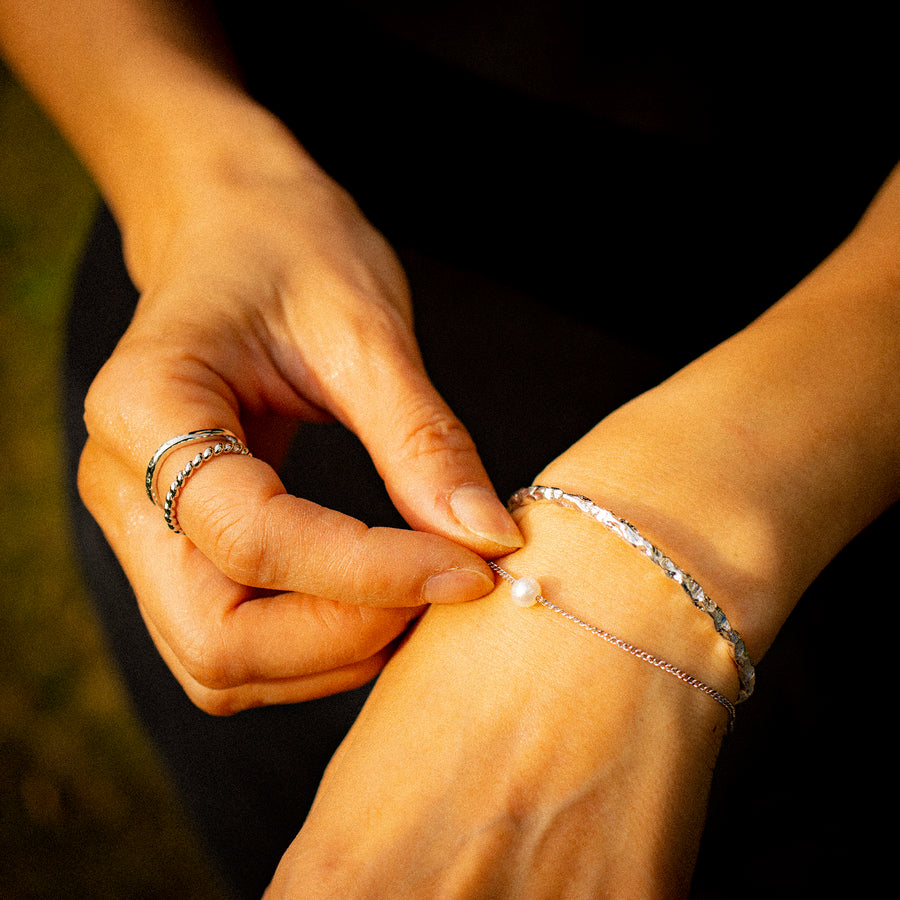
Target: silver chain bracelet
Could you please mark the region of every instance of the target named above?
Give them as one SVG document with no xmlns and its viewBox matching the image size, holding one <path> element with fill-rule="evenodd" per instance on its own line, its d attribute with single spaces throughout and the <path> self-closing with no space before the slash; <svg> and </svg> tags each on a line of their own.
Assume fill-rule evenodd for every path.
<svg viewBox="0 0 900 900">
<path fill-rule="evenodd" d="M 733 730 L 735 718 L 735 706 L 725 695 L 674 665 L 597 626 L 589 623 L 543 597 L 539 583 L 535 578 L 528 576 L 517 578 L 490 560 L 488 564 L 497 574 L 511 585 L 513 602 L 520 606 L 526 607 L 538 604 L 574 623 L 595 636 L 641 660 L 650 664 L 709 696 L 725 708 L 728 714 L 728 732 Z"/>
</svg>

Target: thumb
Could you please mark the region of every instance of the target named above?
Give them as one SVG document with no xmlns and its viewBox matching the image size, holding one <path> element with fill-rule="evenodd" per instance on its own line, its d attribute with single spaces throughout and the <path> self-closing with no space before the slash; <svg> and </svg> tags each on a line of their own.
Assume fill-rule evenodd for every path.
<svg viewBox="0 0 900 900">
<path fill-rule="evenodd" d="M 398 511 L 413 528 L 442 535 L 487 556 L 497 555 L 522 546 L 523 539 L 513 519 L 495 493 L 469 432 L 438 393 L 423 370 L 416 367 L 401 378 L 388 378 L 359 407 L 349 410 L 351 427 L 366 447 Z M 379 398 L 373 410 L 372 397 Z"/>
</svg>

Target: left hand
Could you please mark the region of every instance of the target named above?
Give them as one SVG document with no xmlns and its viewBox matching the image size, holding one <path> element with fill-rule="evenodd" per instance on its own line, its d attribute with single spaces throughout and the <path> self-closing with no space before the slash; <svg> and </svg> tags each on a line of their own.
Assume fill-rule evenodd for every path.
<svg viewBox="0 0 900 900">
<path fill-rule="evenodd" d="M 489 598 L 462 606 L 432 608 L 386 668 L 362 714 L 330 766 L 307 823 L 282 860 L 265 898 L 443 898 L 680 897 L 687 893 L 705 813 L 708 789 L 725 718 L 721 707 L 701 693 L 596 638 L 540 606 L 525 611 L 512 605 L 503 583 Z M 534 573 L 562 605 L 574 606 L 597 590 L 598 578 L 566 562 L 560 533 L 552 550 L 552 517 L 541 514 L 538 541 L 532 528 L 527 546 L 501 563 L 515 574 Z M 615 551 L 605 560 L 622 590 L 671 590 L 666 579 L 644 569 L 633 549 L 621 562 Z M 688 628 L 702 617 L 678 597 Z"/>
</svg>

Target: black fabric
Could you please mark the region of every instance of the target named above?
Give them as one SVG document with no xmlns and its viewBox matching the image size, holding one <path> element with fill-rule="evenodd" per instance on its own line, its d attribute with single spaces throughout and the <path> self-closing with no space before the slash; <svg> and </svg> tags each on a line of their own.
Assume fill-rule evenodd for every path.
<svg viewBox="0 0 900 900">
<path fill-rule="evenodd" d="M 471 430 L 501 497 L 519 487 L 607 413 L 751 319 L 819 261 L 849 229 L 892 164 L 896 149 L 871 111 L 887 86 L 876 82 L 859 107 L 842 101 L 832 108 L 853 114 L 806 130 L 785 113 L 799 95 L 787 95 L 762 125 L 763 99 L 696 138 L 623 127 L 621 123 L 481 78 L 347 14 L 341 3 L 305 10 L 301 27 L 285 29 L 273 4 L 223 4 L 248 71 L 251 90 L 287 120 L 328 170 L 344 183 L 397 247 L 411 280 L 423 357 L 437 386 Z M 85 391 L 130 319 L 136 296 L 124 268 L 115 224 L 104 210 L 88 248 L 72 300 L 64 378 L 72 508 L 86 575 L 137 712 L 169 766 L 202 835 L 237 897 L 257 897 L 302 821 L 325 764 L 364 700 L 366 690 L 295 707 L 255 710 L 226 719 L 212 718 L 192 707 L 155 652 L 118 564 L 76 495 L 74 471 L 85 437 L 81 414 Z M 763 666 L 756 698 L 740 710 L 737 734 L 727 740 L 696 881 L 696 897 L 796 896 L 821 883 L 820 870 L 837 880 L 856 872 L 851 852 L 860 849 L 842 815 L 864 815 L 855 793 L 862 776 L 826 779 L 824 770 L 871 748 L 864 725 L 877 711 L 877 700 L 844 681 L 824 693 L 820 648 L 835 649 L 831 621 L 854 589 L 856 573 L 877 566 L 897 528 L 887 516 L 817 583 Z M 304 428 L 286 463 L 284 477 L 290 490 L 375 524 L 401 524 L 356 438 L 335 425 Z M 714 84 L 708 102 L 728 103 L 730 90 L 705 66 L 727 54 L 721 49 L 693 63 Z M 871 654 L 841 645 L 842 665 L 879 676 Z M 745 101 L 755 74 L 729 60 Z M 814 136 L 848 134 L 855 140 L 821 144 Z M 851 78 L 850 92 L 871 77 L 868 68 Z"/>
<path fill-rule="evenodd" d="M 624 126 L 620 117 L 523 91 L 503 80 L 478 77 L 462 49 L 440 59 L 426 54 L 421 40 L 391 31 L 384 22 L 418 15 L 403 0 L 381 3 L 342 0 L 305 7 L 296 27 L 287 27 L 278 4 L 219 1 L 241 58 L 247 60 L 250 89 L 289 123 L 321 164 L 352 192 L 368 215 L 394 240 L 411 242 L 443 259 L 490 274 L 582 318 L 687 361 L 699 344 L 714 344 L 741 326 L 796 283 L 841 241 L 897 159 L 898 127 L 892 110 L 898 81 L 881 23 L 848 16 L 833 20 L 721 10 L 712 19 L 682 9 L 665 16 L 651 3 L 616 7 L 577 0 L 541 5 L 542 16 L 557 8 L 570 29 L 580 27 L 578 68 L 595 82 L 607 75 L 605 60 L 617 57 L 615 92 L 639 91 L 654 60 L 662 57 L 668 67 L 657 78 L 657 91 L 676 78 L 693 112 L 689 129 Z M 490 57 L 499 52 L 492 38 L 457 20 L 471 3 L 431 2 L 432 26 L 454 31 L 470 54 Z M 527 66 L 539 80 L 542 70 L 532 54 Z M 546 53 L 553 53 L 551 22 Z"/>
</svg>

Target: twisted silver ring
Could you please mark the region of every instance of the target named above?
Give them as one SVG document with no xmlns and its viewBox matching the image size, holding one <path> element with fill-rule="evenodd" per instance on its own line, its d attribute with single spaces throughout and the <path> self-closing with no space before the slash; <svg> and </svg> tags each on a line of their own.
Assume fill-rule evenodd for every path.
<svg viewBox="0 0 900 900">
<path fill-rule="evenodd" d="M 157 470 L 161 465 L 168 453 L 177 447 L 186 444 L 193 443 L 212 438 L 223 438 L 238 441 L 237 435 L 223 429 L 213 428 L 193 431 L 186 434 L 176 436 L 164 442 L 155 452 L 148 463 L 145 479 L 145 486 L 150 501 L 155 505 L 160 505 L 156 490 Z"/>
<path fill-rule="evenodd" d="M 163 507 L 164 518 L 170 530 L 176 533 L 183 533 L 178 523 L 176 513 L 176 503 L 180 492 L 187 479 L 205 462 L 215 457 L 230 453 L 253 456 L 249 450 L 236 437 L 229 437 L 217 443 L 207 447 L 201 452 L 195 455 L 176 476 L 172 482 L 166 495 Z"/>
</svg>

